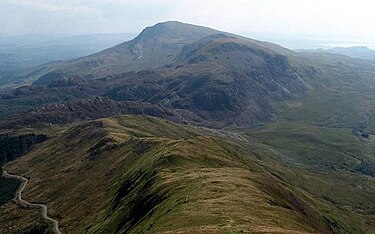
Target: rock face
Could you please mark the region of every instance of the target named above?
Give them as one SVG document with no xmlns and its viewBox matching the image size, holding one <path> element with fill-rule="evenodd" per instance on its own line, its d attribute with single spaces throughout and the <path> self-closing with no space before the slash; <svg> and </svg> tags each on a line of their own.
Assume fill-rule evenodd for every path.
<svg viewBox="0 0 375 234">
<path fill-rule="evenodd" d="M 148 103 L 124 101 L 114 101 L 105 97 L 95 97 L 65 104 L 52 104 L 35 108 L 25 113 L 2 120 L 0 123 L 1 128 L 5 129 L 20 128 L 26 126 L 42 124 L 63 124 L 95 119 L 126 114 L 138 114 L 154 116 L 171 120 L 175 122 L 192 123 L 198 124 L 203 121 L 201 118 L 188 111 L 170 109 Z"/>
<path fill-rule="evenodd" d="M 214 34 L 185 47 L 174 63 L 156 72 L 147 72 L 137 73 L 135 77 L 128 74 L 120 77 L 125 80 L 119 86 L 109 90 L 106 95 L 113 99 L 120 100 L 145 101 L 171 108 L 186 109 L 204 118 L 229 124 L 233 123 L 239 125 L 252 125 L 259 121 L 267 121 L 273 116 L 272 102 L 294 98 L 303 93 L 307 90 L 307 84 L 313 75 L 307 73 L 307 67 L 292 63 L 288 57 L 291 52 L 281 48 L 276 48 L 248 39 L 244 39 L 225 34 Z"/>
<path fill-rule="evenodd" d="M 295 97 L 307 90 L 306 82 L 300 78 L 303 77 L 307 82 L 311 77 L 306 74 L 303 67 L 291 63 L 285 54 L 248 40 L 222 34 L 218 34 L 202 40 L 192 45 L 182 53 L 175 68 L 168 73 L 184 81 L 186 87 L 173 90 L 181 97 L 191 97 L 189 103 L 176 103 L 177 106 L 186 105 L 198 112 L 215 119 L 230 119 L 237 124 L 247 124 L 258 120 L 263 121 L 269 119 L 272 114 L 271 102 Z"/>
</svg>

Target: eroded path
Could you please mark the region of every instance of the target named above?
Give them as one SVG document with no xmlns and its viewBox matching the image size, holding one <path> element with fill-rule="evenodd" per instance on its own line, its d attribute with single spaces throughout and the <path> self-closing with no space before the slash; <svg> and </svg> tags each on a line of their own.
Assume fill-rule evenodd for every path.
<svg viewBox="0 0 375 234">
<path fill-rule="evenodd" d="M 46 205 L 33 203 L 28 202 L 22 199 L 22 193 L 26 186 L 29 180 L 24 177 L 17 175 L 13 175 L 4 170 L 3 172 L 3 176 L 7 178 L 14 179 L 21 181 L 21 184 L 19 188 L 16 193 L 16 195 L 14 199 L 17 204 L 25 207 L 34 208 L 38 208 L 42 210 L 42 215 L 44 219 L 48 222 L 54 223 L 53 224 L 53 229 L 56 234 L 61 234 L 61 232 L 59 229 L 59 222 L 56 220 L 48 216 L 48 210 Z"/>
</svg>

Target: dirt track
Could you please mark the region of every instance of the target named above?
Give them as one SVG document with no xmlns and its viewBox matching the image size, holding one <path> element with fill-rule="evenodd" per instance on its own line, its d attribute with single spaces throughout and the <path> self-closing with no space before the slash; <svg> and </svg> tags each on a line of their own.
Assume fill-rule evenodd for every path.
<svg viewBox="0 0 375 234">
<path fill-rule="evenodd" d="M 4 170 L 3 172 L 3 176 L 7 178 L 14 179 L 21 181 L 21 184 L 19 188 L 16 193 L 16 195 L 14 199 L 17 204 L 25 207 L 34 208 L 38 208 L 42 210 L 42 215 L 45 220 L 49 222 L 53 223 L 53 229 L 56 234 L 61 234 L 61 232 L 59 229 L 59 222 L 56 220 L 48 216 L 48 210 L 46 205 L 40 204 L 31 203 L 26 201 L 22 199 L 22 193 L 26 186 L 29 180 L 24 177 L 17 175 L 13 175 Z"/>
</svg>

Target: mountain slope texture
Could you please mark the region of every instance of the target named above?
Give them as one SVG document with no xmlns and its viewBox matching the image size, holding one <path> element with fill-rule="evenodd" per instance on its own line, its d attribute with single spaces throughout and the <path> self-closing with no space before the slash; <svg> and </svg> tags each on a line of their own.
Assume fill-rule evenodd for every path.
<svg viewBox="0 0 375 234">
<path fill-rule="evenodd" d="M 333 53 L 292 51 L 277 45 L 203 27 L 177 22 L 165 22 L 146 28 L 134 39 L 92 55 L 67 61 L 59 61 L 5 75 L 0 93 L 0 140 L 5 143 L 0 145 L 1 163 L 7 172 L 30 179 L 21 196 L 28 202 L 48 206 L 48 216 L 58 221 L 61 233 L 354 233 L 375 233 L 375 64 L 369 60 L 353 58 Z M 0 181 L 0 233 L 51 233 L 53 226 L 42 218 L 39 210 L 19 206 L 11 201 L 20 182 L 2 177 Z"/>
</svg>

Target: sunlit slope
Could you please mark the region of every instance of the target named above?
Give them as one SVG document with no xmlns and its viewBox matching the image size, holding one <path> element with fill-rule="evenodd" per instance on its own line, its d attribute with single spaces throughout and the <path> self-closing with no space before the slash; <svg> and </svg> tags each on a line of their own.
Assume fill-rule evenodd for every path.
<svg viewBox="0 0 375 234">
<path fill-rule="evenodd" d="M 332 233 L 327 221 L 315 207 L 310 205 L 311 199 L 302 192 L 295 192 L 284 182 L 267 171 L 256 152 L 243 146 L 251 142 L 234 142 L 210 136 L 204 136 L 195 128 L 186 127 L 155 118 L 140 116 L 127 116 L 93 121 L 77 126 L 46 142 L 29 154 L 5 166 L 9 171 L 30 177 L 30 183 L 25 191 L 24 197 L 30 201 L 46 203 L 51 216 L 59 220 L 63 231 L 67 233 L 77 232 L 102 233 L 176 233 L 224 233 L 228 232 L 291 233 Z"/>
</svg>

